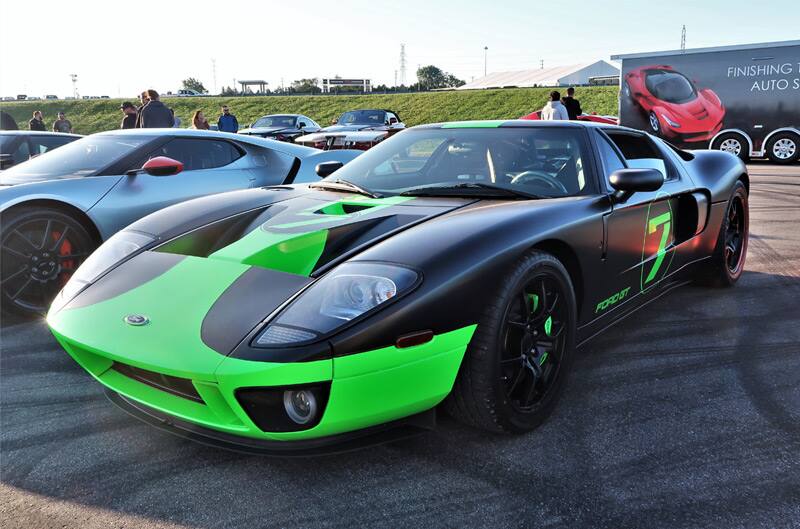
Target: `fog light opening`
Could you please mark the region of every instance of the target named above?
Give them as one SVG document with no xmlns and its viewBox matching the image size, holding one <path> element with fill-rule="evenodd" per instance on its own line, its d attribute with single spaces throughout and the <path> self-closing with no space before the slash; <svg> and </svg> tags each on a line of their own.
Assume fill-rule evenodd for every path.
<svg viewBox="0 0 800 529">
<path fill-rule="evenodd" d="M 284 391 L 283 399 L 285 410 L 289 418 L 296 423 L 302 425 L 306 424 L 314 420 L 317 415 L 318 406 L 316 397 L 312 391 L 305 389 L 299 390 L 288 390 Z"/>
</svg>

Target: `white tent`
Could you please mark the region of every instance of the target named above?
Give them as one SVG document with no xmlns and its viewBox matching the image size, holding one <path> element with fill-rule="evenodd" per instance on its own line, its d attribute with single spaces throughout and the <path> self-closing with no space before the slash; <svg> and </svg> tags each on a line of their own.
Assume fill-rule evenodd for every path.
<svg viewBox="0 0 800 529">
<path fill-rule="evenodd" d="M 603 60 L 597 62 L 537 69 L 500 72 L 492 73 L 484 77 L 476 79 L 458 88 L 459 90 L 513 87 L 530 87 L 539 86 L 550 87 L 588 84 L 591 77 L 619 75 L 620 71 L 617 67 Z"/>
</svg>

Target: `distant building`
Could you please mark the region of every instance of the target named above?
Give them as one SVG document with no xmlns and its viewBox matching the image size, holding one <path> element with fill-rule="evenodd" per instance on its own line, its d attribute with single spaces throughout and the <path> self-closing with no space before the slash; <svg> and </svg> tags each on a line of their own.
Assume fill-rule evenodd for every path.
<svg viewBox="0 0 800 529">
<path fill-rule="evenodd" d="M 360 79 L 322 78 L 322 89 L 323 93 L 327 93 L 340 87 L 358 87 L 364 92 L 371 92 L 372 90 L 371 80 L 366 78 Z"/>
<path fill-rule="evenodd" d="M 474 80 L 458 88 L 458 90 L 521 87 L 553 87 L 590 84 L 590 79 L 601 77 L 619 77 L 620 69 L 603 59 L 597 62 L 535 69 L 499 72 L 491 73 L 486 76 Z"/>
</svg>

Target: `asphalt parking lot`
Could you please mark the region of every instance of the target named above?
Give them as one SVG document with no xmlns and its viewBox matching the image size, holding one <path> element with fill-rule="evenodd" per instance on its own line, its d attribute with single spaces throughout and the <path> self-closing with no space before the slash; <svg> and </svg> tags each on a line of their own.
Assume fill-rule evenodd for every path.
<svg viewBox="0 0 800 529">
<path fill-rule="evenodd" d="M 668 528 L 695 527 L 800 527 L 800 165 L 786 168 L 755 162 L 751 169 L 751 236 L 745 274 L 735 288 L 722 291 L 685 286 L 622 324 L 581 352 L 567 391 L 551 420 L 536 432 L 520 437 L 494 437 L 443 418 L 437 431 L 412 439 L 339 456 L 284 460 L 247 456 L 208 448 L 164 434 L 129 417 L 106 400 L 101 389 L 56 344 L 42 322 L 5 321 L 0 332 L 0 525 L 7 528 L 191 527 L 196 528 L 434 526 Z"/>
</svg>

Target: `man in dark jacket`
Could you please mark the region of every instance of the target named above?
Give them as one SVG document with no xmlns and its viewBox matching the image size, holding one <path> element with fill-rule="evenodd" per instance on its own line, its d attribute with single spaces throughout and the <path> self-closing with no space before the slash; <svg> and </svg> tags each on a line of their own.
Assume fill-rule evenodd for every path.
<svg viewBox="0 0 800 529">
<path fill-rule="evenodd" d="M 218 130 L 224 132 L 237 133 L 239 127 L 237 119 L 235 115 L 231 114 L 227 105 L 222 106 L 222 113 L 218 120 Z"/>
<path fill-rule="evenodd" d="M 46 131 L 46 127 L 43 121 L 43 117 L 41 111 L 33 111 L 33 116 L 31 120 L 29 120 L 29 129 L 33 131 Z"/>
<path fill-rule="evenodd" d="M 580 104 L 578 100 L 574 98 L 574 94 L 575 90 L 574 87 L 569 87 L 567 90 L 567 96 L 562 99 L 562 102 L 566 108 L 567 112 L 569 116 L 569 120 L 575 120 L 582 114 L 582 110 Z"/>
<path fill-rule="evenodd" d="M 137 109 L 132 103 L 128 102 L 124 102 L 120 108 L 124 115 L 123 119 L 120 126 L 121 129 L 129 129 L 136 128 L 137 113 Z"/>
<path fill-rule="evenodd" d="M 147 93 L 149 101 L 140 111 L 139 120 L 139 128 L 172 128 L 174 123 L 173 115 L 169 108 L 160 102 L 158 93 L 154 90 L 150 89 Z"/>
</svg>

